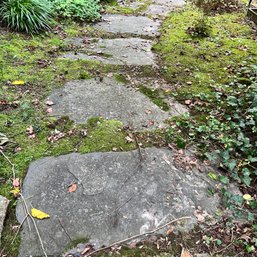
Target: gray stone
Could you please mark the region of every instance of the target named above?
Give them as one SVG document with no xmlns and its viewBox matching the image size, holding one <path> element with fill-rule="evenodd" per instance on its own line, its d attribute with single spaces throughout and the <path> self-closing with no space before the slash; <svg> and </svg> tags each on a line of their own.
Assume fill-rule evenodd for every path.
<svg viewBox="0 0 257 257">
<path fill-rule="evenodd" d="M 154 21 L 146 17 L 142 16 L 131 16 L 119 15 L 115 15 L 105 14 L 107 15 L 103 15 L 103 21 L 96 24 L 93 26 L 95 27 L 106 32 L 116 33 L 123 34 L 130 34 L 142 36 L 150 36 L 154 37 L 158 35 L 159 34 L 158 29 L 160 25 L 160 21 Z"/>
<path fill-rule="evenodd" d="M 106 64 L 123 65 L 151 66 L 155 66 L 154 55 L 151 51 L 152 45 L 152 41 L 138 38 L 128 38 L 106 39 L 100 39 L 96 41 L 89 44 L 83 45 L 83 39 L 75 38 L 70 42 L 75 45 L 80 46 L 79 53 L 69 52 L 61 56 L 61 58 L 67 58 L 75 60 L 82 59 L 90 60 L 94 60 L 102 62 Z"/>
<path fill-rule="evenodd" d="M 9 200 L 4 197 L 0 195 L 0 246 L 1 244 L 1 235 L 3 228 L 3 226 L 7 210 L 8 204 L 9 204 Z"/>
<path fill-rule="evenodd" d="M 148 14 L 152 15 L 167 16 L 173 9 L 171 7 L 164 5 L 154 4 L 150 4 L 152 5 L 149 5 L 145 13 Z"/>
<path fill-rule="evenodd" d="M 88 118 L 100 116 L 106 119 L 113 119 L 122 121 L 124 125 L 128 125 L 136 129 L 141 130 L 144 128 L 149 127 L 149 129 L 158 127 L 163 124 L 163 121 L 173 115 L 178 115 L 180 110 L 172 109 L 170 113 L 164 112 L 144 95 L 137 91 L 133 88 L 129 88 L 122 84 L 111 78 L 103 78 L 101 82 L 99 79 L 94 79 L 68 82 L 63 88 L 55 90 L 48 99 L 54 102 L 52 115 L 59 116 L 64 116 L 68 115 L 71 119 L 78 123 L 82 123 L 86 122 Z"/>
<path fill-rule="evenodd" d="M 183 7 L 185 5 L 186 1 L 184 0 L 154 0 L 153 2 L 159 5 L 164 5 L 172 7 Z"/>
<path fill-rule="evenodd" d="M 194 215 L 195 209 L 200 207 L 211 215 L 215 213 L 219 203 L 219 197 L 216 195 L 212 197 L 207 197 L 207 189 L 213 185 L 209 177 L 196 170 L 184 170 L 173 163 L 174 153 L 168 149 L 147 148 L 142 150 L 142 159 L 138 150 L 127 152 L 115 152 L 82 154 L 74 153 L 57 157 L 49 157 L 33 162 L 30 166 L 23 184 L 23 195 L 27 200 L 27 204 L 48 213 L 51 218 L 43 220 L 35 220 L 48 255 L 57 257 L 71 241 L 80 238 L 89 238 L 96 248 L 128 237 L 136 234 L 146 232 L 177 218 L 187 216 L 192 218 L 177 227 L 186 230 L 191 230 L 196 222 Z M 29 231 L 26 221 L 21 232 L 20 257 L 43 255 L 35 230 Z M 20 223 L 23 219 L 25 214 L 22 202 L 19 201 L 17 207 L 17 218 Z M 73 183 L 77 183 L 78 187 L 74 193 L 68 193 L 68 187 Z"/>
</svg>

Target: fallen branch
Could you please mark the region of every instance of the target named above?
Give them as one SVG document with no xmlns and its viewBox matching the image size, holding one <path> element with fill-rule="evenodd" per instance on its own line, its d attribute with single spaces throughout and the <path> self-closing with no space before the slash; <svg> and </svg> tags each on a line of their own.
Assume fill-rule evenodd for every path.
<svg viewBox="0 0 257 257">
<path fill-rule="evenodd" d="M 85 255 L 84 257 L 88 257 L 92 255 L 101 251 L 107 250 L 108 249 L 112 247 L 123 243 L 143 236 L 152 234 L 176 222 L 186 219 L 191 219 L 190 215 L 185 217 L 183 217 L 175 219 L 155 229 L 148 232 L 138 234 L 122 240 L 116 242 L 111 244 L 111 245 L 104 247 L 101 248 L 94 251 L 90 253 Z"/>
</svg>

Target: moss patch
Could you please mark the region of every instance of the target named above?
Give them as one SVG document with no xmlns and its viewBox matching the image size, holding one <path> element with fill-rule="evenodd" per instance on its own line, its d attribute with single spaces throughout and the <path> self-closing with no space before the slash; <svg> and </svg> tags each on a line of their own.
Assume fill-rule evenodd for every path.
<svg viewBox="0 0 257 257">
<path fill-rule="evenodd" d="M 210 86 L 216 83 L 225 83 L 231 80 L 233 69 L 237 68 L 239 64 L 243 62 L 252 63 L 256 63 L 257 59 L 257 43 L 254 39 L 254 35 L 250 27 L 245 21 L 245 13 L 239 13 L 225 14 L 209 17 L 209 21 L 212 28 L 211 36 L 206 38 L 193 38 L 185 31 L 199 18 L 200 14 L 198 11 L 189 8 L 183 12 L 175 12 L 170 15 L 164 23 L 162 30 L 162 34 L 159 43 L 153 48 L 161 54 L 164 64 L 167 68 L 164 75 L 168 80 L 181 86 L 177 91 L 181 98 L 185 98 L 192 94 L 205 93 L 211 92 Z"/>
<path fill-rule="evenodd" d="M 140 86 L 139 89 L 140 92 L 144 94 L 148 97 L 149 97 L 151 101 L 161 108 L 162 110 L 167 111 L 169 110 L 169 107 L 167 103 L 165 102 L 164 97 L 165 97 L 160 90 L 154 90 L 144 86 Z"/>
</svg>

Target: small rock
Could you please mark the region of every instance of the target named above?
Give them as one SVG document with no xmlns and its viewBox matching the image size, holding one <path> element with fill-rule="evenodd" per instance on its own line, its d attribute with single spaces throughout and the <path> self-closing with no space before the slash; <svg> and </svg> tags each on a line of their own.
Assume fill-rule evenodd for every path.
<svg viewBox="0 0 257 257">
<path fill-rule="evenodd" d="M 3 226 L 7 210 L 8 204 L 9 204 L 9 200 L 4 197 L 0 195 L 0 238 L 1 240 L 1 233 L 3 229 Z M 1 241 L 0 240 L 0 245 L 1 245 Z"/>
</svg>

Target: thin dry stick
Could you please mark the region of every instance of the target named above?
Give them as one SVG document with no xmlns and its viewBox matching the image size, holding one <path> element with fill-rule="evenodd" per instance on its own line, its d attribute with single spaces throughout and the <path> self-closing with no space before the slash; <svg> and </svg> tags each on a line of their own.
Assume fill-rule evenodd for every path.
<svg viewBox="0 0 257 257">
<path fill-rule="evenodd" d="M 28 217 L 29 216 L 27 213 L 26 215 L 20 224 L 17 231 L 16 232 L 16 233 L 13 239 L 10 244 L 12 245 L 14 242 L 23 224 Z"/>
<path fill-rule="evenodd" d="M 36 223 L 34 218 L 28 210 L 26 202 L 22 194 L 20 194 L 21 197 L 26 207 L 27 215 L 31 218 L 33 223 L 36 230 L 37 235 L 39 239 L 41 247 L 45 257 L 48 257 L 45 250 L 43 242 L 41 237 Z"/>
<path fill-rule="evenodd" d="M 84 256 L 85 257 L 87 257 L 104 250 L 106 250 L 116 245 L 122 244 L 123 243 L 134 239 L 142 236 L 152 234 L 159 230 L 160 230 L 172 224 L 181 220 L 187 219 L 191 219 L 190 215 L 185 217 L 183 217 L 175 219 L 155 229 L 148 232 L 138 234 L 122 240 L 116 242 L 106 247 L 101 248 L 94 251 Z"/>
<path fill-rule="evenodd" d="M 0 152 L 3 156 L 8 162 L 11 166 L 12 167 L 13 179 L 17 178 L 16 177 L 15 170 L 15 166 L 14 165 L 10 160 L 4 153 L 0 148 Z"/>
</svg>

